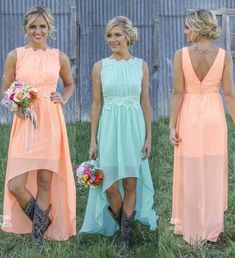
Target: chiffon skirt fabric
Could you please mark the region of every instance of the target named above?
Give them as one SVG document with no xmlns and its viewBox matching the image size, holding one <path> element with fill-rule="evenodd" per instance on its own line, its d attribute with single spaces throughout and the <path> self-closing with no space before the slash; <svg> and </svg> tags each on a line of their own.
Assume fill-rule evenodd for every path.
<svg viewBox="0 0 235 258">
<path fill-rule="evenodd" d="M 174 165 L 173 205 L 172 221 L 175 225 L 175 234 L 182 234 L 185 240 L 190 243 L 195 243 L 202 240 L 216 241 L 220 233 L 223 232 L 223 222 L 224 212 L 227 208 L 227 129 L 222 100 L 219 93 L 213 94 L 204 94 L 202 97 L 195 94 L 186 94 L 178 122 L 178 127 L 179 135 L 183 141 L 175 148 Z M 195 110 L 199 105 L 202 109 Z"/>
<path fill-rule="evenodd" d="M 66 240 L 71 236 L 76 234 L 76 214 L 75 210 L 76 204 L 76 195 L 70 158 L 67 134 L 61 106 L 52 104 L 54 109 L 57 110 L 58 115 L 57 124 L 50 121 L 44 116 L 42 111 L 37 112 L 38 116 L 38 124 L 48 124 L 43 129 L 35 132 L 33 144 L 28 152 L 26 148 L 25 141 L 25 127 L 27 122 L 15 117 L 12 128 L 9 147 L 7 171 L 5 185 L 4 210 L 4 216 L 11 219 L 1 228 L 7 232 L 11 232 L 19 234 L 31 233 L 32 229 L 32 223 L 24 213 L 13 195 L 8 191 L 9 181 L 13 178 L 29 171 L 26 188 L 36 197 L 37 189 L 37 169 L 45 169 L 51 171 L 53 174 L 51 188 L 51 200 L 52 208 L 50 212 L 50 216 L 52 223 L 45 234 L 45 238 L 56 240 Z M 46 135 L 53 135 L 52 139 Z M 48 133 L 51 129 L 51 134 Z M 38 134 L 40 134 L 45 136 L 43 137 Z M 42 146 L 45 146 L 43 151 Z"/>
<path fill-rule="evenodd" d="M 131 177 L 137 178 L 137 183 L 136 214 L 135 219 L 140 221 L 144 224 L 149 225 L 151 230 L 155 230 L 157 226 L 157 217 L 155 209 L 153 206 L 154 202 L 154 190 L 149 167 L 148 160 L 142 159 L 141 152 L 145 139 L 145 126 L 141 108 L 134 111 L 127 110 L 124 108 L 115 107 L 110 111 L 103 111 L 101 116 L 98 137 L 98 142 L 99 156 L 98 165 L 103 169 L 105 174 L 103 185 L 90 189 L 84 221 L 80 232 L 99 233 L 108 236 L 113 235 L 119 228 L 107 210 L 108 203 L 105 191 L 115 182 L 119 180 L 119 189 L 123 197 L 123 191 L 122 184 L 120 180 L 124 178 Z M 125 122 L 120 125 L 120 121 L 127 121 Z"/>
</svg>

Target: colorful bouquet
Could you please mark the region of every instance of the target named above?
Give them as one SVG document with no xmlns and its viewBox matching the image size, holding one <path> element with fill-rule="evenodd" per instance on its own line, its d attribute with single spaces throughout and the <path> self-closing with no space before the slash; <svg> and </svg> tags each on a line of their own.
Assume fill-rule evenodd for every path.
<svg viewBox="0 0 235 258">
<path fill-rule="evenodd" d="M 103 170 L 97 167 L 96 165 L 96 161 L 95 160 L 92 160 L 81 163 L 80 165 L 77 165 L 76 170 L 77 179 L 79 184 L 89 186 L 95 186 L 100 184 L 103 182 L 104 176 Z"/>
<path fill-rule="evenodd" d="M 5 95 L 1 102 L 2 105 L 9 109 L 13 112 L 22 114 L 23 115 L 31 120 L 35 129 L 37 128 L 35 112 L 31 109 L 32 104 L 38 99 L 39 92 L 38 94 L 38 89 L 35 88 L 29 85 L 24 84 L 17 81 L 14 81 L 7 90 L 6 89 Z"/>
</svg>

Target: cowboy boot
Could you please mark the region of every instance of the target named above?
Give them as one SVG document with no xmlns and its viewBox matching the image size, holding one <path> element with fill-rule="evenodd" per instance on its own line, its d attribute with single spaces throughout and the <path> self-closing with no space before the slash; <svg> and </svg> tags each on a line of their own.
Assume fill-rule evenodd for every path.
<svg viewBox="0 0 235 258">
<path fill-rule="evenodd" d="M 23 210 L 24 212 L 28 217 L 32 222 L 33 220 L 34 215 L 35 203 L 36 201 L 35 200 L 32 196 L 31 198 L 27 204 L 27 205 Z"/>
<path fill-rule="evenodd" d="M 113 219 L 115 220 L 119 227 L 121 227 L 122 210 L 122 205 L 120 208 L 117 213 L 118 214 L 115 214 L 110 206 L 108 206 L 108 210 Z"/>
<path fill-rule="evenodd" d="M 130 248 L 133 244 L 133 236 L 131 230 L 133 223 L 136 212 L 137 211 L 133 211 L 132 215 L 129 218 L 127 215 L 124 209 L 122 209 L 121 227 L 121 233 L 119 243 L 119 247 L 122 248 L 126 247 Z"/>
<path fill-rule="evenodd" d="M 33 220 L 32 239 L 35 245 L 38 246 L 42 245 L 43 243 L 43 237 L 45 232 L 50 225 L 51 223 L 51 221 L 49 217 L 49 213 L 51 208 L 51 204 L 47 209 L 48 210 L 43 210 L 38 207 L 37 203 L 35 203 L 35 208 Z"/>
</svg>

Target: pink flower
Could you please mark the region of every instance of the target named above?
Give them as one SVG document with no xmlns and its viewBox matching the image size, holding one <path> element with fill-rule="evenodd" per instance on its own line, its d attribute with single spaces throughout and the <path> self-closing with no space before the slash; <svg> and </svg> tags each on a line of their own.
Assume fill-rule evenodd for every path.
<svg viewBox="0 0 235 258">
<path fill-rule="evenodd" d="M 91 175 L 92 173 L 92 171 L 88 168 L 87 167 L 84 171 L 84 174 Z"/>
<path fill-rule="evenodd" d="M 13 101 L 14 100 L 14 96 L 15 94 L 14 93 L 10 95 L 9 99 Z"/>
</svg>

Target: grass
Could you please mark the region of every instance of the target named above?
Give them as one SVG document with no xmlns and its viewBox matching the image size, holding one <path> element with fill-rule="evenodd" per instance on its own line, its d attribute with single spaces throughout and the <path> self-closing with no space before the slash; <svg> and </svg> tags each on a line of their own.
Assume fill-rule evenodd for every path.
<svg viewBox="0 0 235 258">
<path fill-rule="evenodd" d="M 39 249 L 36 248 L 32 245 L 30 235 L 18 235 L 10 234 L 0 231 L 0 258 L 13 258 L 17 257 L 28 258 L 61 258 L 65 257 L 68 258 L 72 257 L 85 258 L 111 258 L 120 257 L 151 258 L 158 257 L 157 251 L 158 237 L 158 233 L 149 231 L 147 227 L 137 222 L 134 225 L 134 231 L 136 242 L 135 246 L 121 254 L 117 249 L 115 243 L 115 237 L 106 237 L 96 234 L 78 234 L 67 241 L 63 242 L 45 241 L 43 248 Z M 73 166 L 77 163 L 87 160 L 90 127 L 90 123 L 80 123 L 76 124 L 68 124 L 67 127 L 69 137 L 71 157 Z M 5 175 L 8 144 L 10 131 L 10 127 L 5 125 L 0 125 L 0 142 L 1 146 L 0 151 L 0 216 L 2 213 Z M 81 226 L 85 211 L 88 189 L 77 186 L 77 232 Z M 156 189 L 156 184 L 158 180 L 157 176 L 158 176 L 156 148 L 153 148 L 150 163 L 153 179 Z M 156 146 L 156 137 L 153 138 L 153 146 Z M 156 124 L 153 129 L 156 134 Z"/>
<path fill-rule="evenodd" d="M 193 258 L 230 258 L 235 257 L 235 208 L 234 204 L 235 196 L 235 180 L 233 164 L 233 155 L 235 152 L 235 129 L 231 119 L 227 117 L 229 133 L 228 143 L 229 163 L 229 192 L 228 209 L 225 215 L 225 231 L 216 244 L 203 244 L 192 247 L 188 244 L 179 236 L 174 235 L 170 226 L 171 211 L 172 183 L 173 148 L 169 142 L 168 129 L 168 119 L 164 119 L 160 120 L 153 135 L 157 138 L 157 151 L 156 155 L 157 157 L 158 189 L 157 187 L 158 199 L 158 209 L 160 218 L 159 225 L 159 252 L 161 258 L 178 258 L 182 257 Z"/>
<path fill-rule="evenodd" d="M 158 212 L 160 216 L 159 227 L 159 240 L 157 232 L 150 232 L 148 228 L 137 222 L 134 226 L 134 232 L 137 243 L 132 250 L 126 250 L 125 254 L 120 254 L 116 251 L 115 244 L 115 238 L 109 237 L 105 237 L 95 234 L 79 234 L 68 241 L 64 242 L 60 242 L 46 241 L 43 249 L 37 250 L 31 243 L 30 236 L 18 236 L 0 231 L 0 257 L 9 258 L 7 257 L 40 258 L 74 257 L 83 258 L 112 258 L 119 257 L 152 258 L 156 257 L 165 258 L 178 258 L 182 257 L 193 258 L 230 258 L 235 257 L 235 208 L 234 204 L 235 196 L 235 180 L 233 164 L 233 153 L 235 153 L 235 129 L 230 118 L 226 118 L 228 122 L 229 136 L 228 146 L 229 150 L 229 200 L 228 209 L 225 216 L 225 232 L 217 243 L 213 245 L 204 244 L 191 247 L 180 237 L 173 234 L 170 226 L 172 183 L 172 173 L 173 149 L 168 140 L 168 119 L 161 119 L 158 124 L 153 124 L 153 134 L 152 151 L 150 161 L 150 166 L 155 187 L 157 194 Z M 67 124 L 73 166 L 77 163 L 87 159 L 90 125 L 89 123 Z M 3 197 L 6 163 L 7 152 L 10 129 L 8 126 L 0 125 L 0 141 L 1 145 L 0 152 L 0 214 L 2 214 Z M 88 190 L 77 186 L 77 230 L 81 227 L 86 205 Z"/>
</svg>

